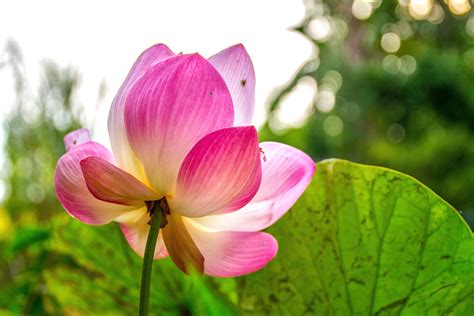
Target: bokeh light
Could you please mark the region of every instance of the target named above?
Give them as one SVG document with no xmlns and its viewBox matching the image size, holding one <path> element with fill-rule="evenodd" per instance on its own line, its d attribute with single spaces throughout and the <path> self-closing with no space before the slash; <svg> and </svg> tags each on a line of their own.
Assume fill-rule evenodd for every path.
<svg viewBox="0 0 474 316">
<path fill-rule="evenodd" d="M 330 20 L 326 17 L 322 16 L 324 17 L 319 17 L 315 19 L 314 19 L 308 24 L 307 29 L 308 34 L 313 38 L 318 41 L 323 42 L 329 39 L 332 33 L 332 28 Z"/>
<path fill-rule="evenodd" d="M 428 17 L 428 19 L 431 23 L 438 24 L 442 23 L 444 19 L 445 15 L 443 8 L 438 4 L 435 4 L 432 8 L 431 12 Z"/>
<path fill-rule="evenodd" d="M 395 55 L 388 55 L 386 56 L 385 56 L 382 62 L 383 69 L 388 73 L 393 74 L 397 74 L 400 72 L 401 64 L 400 59 Z"/>
<path fill-rule="evenodd" d="M 321 81 L 321 89 L 333 90 L 331 91 L 336 92 L 340 89 L 340 88 L 342 84 L 342 77 L 340 73 L 336 71 L 332 70 L 326 73 Z"/>
<path fill-rule="evenodd" d="M 467 50 L 464 55 L 464 62 L 467 67 L 471 69 L 474 69 L 474 48 L 470 48 L 472 49 Z"/>
<path fill-rule="evenodd" d="M 453 14 L 458 15 L 463 15 L 469 12 L 471 8 L 471 6 L 469 2 L 469 0 L 449 0 L 448 2 L 449 8 Z"/>
<path fill-rule="evenodd" d="M 320 112 L 327 113 L 333 110 L 336 101 L 335 94 L 331 89 L 325 88 L 321 88 L 318 93 L 316 105 L 317 108 Z"/>
<path fill-rule="evenodd" d="M 400 72 L 407 75 L 411 75 L 412 74 L 416 71 L 417 65 L 416 59 L 413 56 L 409 55 L 405 55 L 400 57 Z"/>
<path fill-rule="evenodd" d="M 291 92 L 284 96 L 280 102 L 280 105 L 275 114 L 272 124 L 272 130 L 281 131 L 291 128 L 296 128 L 301 127 L 312 113 L 315 96 L 317 89 L 317 85 L 314 78 L 307 76 L 299 80 L 298 84 L 295 86 Z"/>
<path fill-rule="evenodd" d="M 339 135 L 342 133 L 344 124 L 340 117 L 335 115 L 331 115 L 324 119 L 323 126 L 323 128 L 325 132 L 328 136 L 334 137 Z"/>
<path fill-rule="evenodd" d="M 401 43 L 400 37 L 395 33 L 391 32 L 388 32 L 383 35 L 381 39 L 381 45 L 382 47 L 386 52 L 393 53 L 398 51 L 400 47 Z"/>
<path fill-rule="evenodd" d="M 368 1 L 362 0 L 355 0 L 352 4 L 352 12 L 354 16 L 358 19 L 363 20 L 367 19 L 371 16 L 372 12 L 372 7 L 369 3 Z"/>
<path fill-rule="evenodd" d="M 466 23 L 466 28 L 465 26 L 466 31 L 469 36 L 474 37 L 474 17 L 472 17 L 468 19 Z"/>
<path fill-rule="evenodd" d="M 397 123 L 392 123 L 387 129 L 387 137 L 390 142 L 396 144 L 402 142 L 405 137 L 406 134 L 405 129 L 402 125 Z"/>
<path fill-rule="evenodd" d="M 45 196 L 45 192 L 44 188 L 40 185 L 36 183 L 32 183 L 28 185 L 26 192 L 27 197 L 30 201 L 34 203 L 38 203 L 42 202 Z"/>
<path fill-rule="evenodd" d="M 433 4 L 432 0 L 410 0 L 408 6 L 409 12 L 412 17 L 419 20 L 424 19 L 429 15 L 432 9 L 433 5 Z"/>
</svg>

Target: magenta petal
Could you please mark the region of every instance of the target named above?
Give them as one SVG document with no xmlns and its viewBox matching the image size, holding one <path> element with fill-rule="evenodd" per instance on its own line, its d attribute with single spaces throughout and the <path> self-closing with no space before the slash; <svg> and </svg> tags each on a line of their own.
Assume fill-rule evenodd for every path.
<svg viewBox="0 0 474 316">
<path fill-rule="evenodd" d="M 105 224 L 128 211 L 132 210 L 137 207 L 126 206 L 105 202 L 97 199 L 89 192 L 81 170 L 80 161 L 88 157 L 99 157 L 108 161 L 112 160 L 110 152 L 101 145 L 94 142 L 86 142 L 71 148 L 66 154 L 62 156 L 58 162 L 55 173 L 55 191 L 62 205 L 70 215 L 85 223 L 96 225 Z"/>
<path fill-rule="evenodd" d="M 258 232 L 212 232 L 200 230 L 188 220 L 187 226 L 188 230 L 204 258 L 204 273 L 211 276 L 224 277 L 234 277 L 254 272 L 261 269 L 270 261 L 274 258 L 278 250 L 278 244 L 274 237 L 266 233 Z"/>
<path fill-rule="evenodd" d="M 242 44 L 238 44 L 230 47 L 209 58 L 212 65 L 217 69 L 224 79 L 232 96 L 234 107 L 234 126 L 240 126 L 251 125 L 254 110 L 255 98 L 255 74 L 253 65 L 249 55 Z"/>
<path fill-rule="evenodd" d="M 233 111 L 232 100 L 226 85 L 222 78 L 210 63 L 196 53 L 192 55 L 181 55 L 167 59 L 154 66 L 141 77 L 132 88 L 126 101 L 125 110 L 125 123 L 129 142 L 135 153 L 144 166 L 145 172 L 152 186 L 164 195 L 171 195 L 174 191 L 178 170 L 186 154 L 199 139 L 211 132 L 222 128 L 232 126 L 233 118 Z"/>
<path fill-rule="evenodd" d="M 261 179 L 261 171 L 260 154 L 256 129 L 251 127 L 236 127 L 219 130 L 204 137 L 192 148 L 180 167 L 175 195 L 170 201 L 171 210 L 188 217 L 198 217 L 210 214 L 226 213 L 234 211 L 242 207 L 250 201 L 257 192 Z"/>
<path fill-rule="evenodd" d="M 160 199 L 162 196 L 152 190 L 128 173 L 99 157 L 87 157 L 80 162 L 84 178 L 90 192 L 97 198 L 104 201 L 126 205 L 145 206 L 144 201 L 151 201 Z"/>
<path fill-rule="evenodd" d="M 149 48 L 142 53 L 132 67 L 128 75 L 114 99 L 109 113 L 108 122 L 108 127 L 112 149 L 117 164 L 124 170 L 141 179 L 143 171 L 132 150 L 127 139 L 124 120 L 124 107 L 125 101 L 133 84 L 152 66 L 167 58 L 174 56 L 174 54 L 166 45 L 158 44 Z"/>
<path fill-rule="evenodd" d="M 270 142 L 265 142 L 259 145 L 264 153 L 265 160 L 262 164 L 262 180 L 259 190 L 253 199 L 245 206 L 241 209 L 235 212 L 226 214 L 193 219 L 198 223 L 212 230 L 227 231 L 256 231 L 264 229 L 271 225 L 275 222 L 289 210 L 305 190 L 312 178 L 315 171 L 315 164 L 310 157 L 303 152 L 290 146 L 278 143 Z"/>
<path fill-rule="evenodd" d="M 148 214 L 144 210 L 144 214 L 137 222 L 131 223 L 121 224 L 120 226 L 125 237 L 127 241 L 131 247 L 139 256 L 143 257 L 150 226 L 148 222 L 150 218 Z M 165 257 L 169 255 L 168 254 L 163 240 L 161 229 L 158 236 L 157 243 L 155 249 L 154 259 L 160 259 Z"/>
</svg>

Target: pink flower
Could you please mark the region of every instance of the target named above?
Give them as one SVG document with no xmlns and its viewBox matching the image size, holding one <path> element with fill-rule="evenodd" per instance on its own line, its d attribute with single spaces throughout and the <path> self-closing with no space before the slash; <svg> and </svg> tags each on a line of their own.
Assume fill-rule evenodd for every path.
<svg viewBox="0 0 474 316">
<path fill-rule="evenodd" d="M 271 235 L 259 231 L 273 224 L 293 205 L 308 185 L 315 170 L 315 164 L 305 153 L 286 145 L 272 142 L 258 143 L 257 132 L 251 123 L 254 106 L 255 77 L 252 63 L 243 45 L 232 46 L 206 60 L 198 54 L 175 54 L 165 45 L 160 44 L 147 49 L 136 61 L 114 100 L 109 114 L 108 125 L 113 154 L 101 145 L 91 141 L 88 130 L 80 129 L 65 136 L 67 152 L 58 162 L 55 177 L 55 189 L 60 202 L 70 215 L 87 224 L 100 225 L 114 221 L 119 222 L 129 244 L 139 255 L 143 255 L 149 227 L 146 203 L 158 201 L 169 210 L 166 226 L 160 231 L 155 252 L 155 260 L 168 256 L 185 272 L 189 264 L 209 275 L 225 277 L 242 275 L 261 269 L 276 255 L 278 244 Z"/>
</svg>

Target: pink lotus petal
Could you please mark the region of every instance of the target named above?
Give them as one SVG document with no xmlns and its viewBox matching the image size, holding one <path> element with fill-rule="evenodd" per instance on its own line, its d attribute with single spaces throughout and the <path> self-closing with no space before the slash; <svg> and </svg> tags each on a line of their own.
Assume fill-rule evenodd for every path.
<svg viewBox="0 0 474 316">
<path fill-rule="evenodd" d="M 169 195 L 173 193 L 179 168 L 186 154 L 199 139 L 211 132 L 222 128 L 231 126 L 233 121 L 233 107 L 231 97 L 223 79 L 210 63 L 196 53 L 191 55 L 181 55 L 167 59 L 154 66 L 139 79 L 131 90 L 125 104 L 125 123 L 129 142 L 135 153 L 144 166 L 145 172 L 152 187 L 165 195 Z"/>
<path fill-rule="evenodd" d="M 83 143 L 91 140 L 90 133 L 88 129 L 82 128 L 69 133 L 64 138 L 64 143 L 67 151 L 71 150 L 70 149 Z"/>
<path fill-rule="evenodd" d="M 146 213 L 146 209 L 142 209 L 144 214 L 137 222 L 131 223 L 121 224 L 120 226 L 125 237 L 127 241 L 133 250 L 141 257 L 143 257 L 150 226 L 148 223 L 149 219 L 149 215 Z M 169 255 L 168 254 L 164 242 L 163 243 L 162 231 L 160 230 L 158 237 L 157 243 L 155 249 L 154 259 L 160 259 L 165 257 Z"/>
<path fill-rule="evenodd" d="M 98 199 L 108 202 L 126 205 L 144 206 L 144 201 L 150 201 L 157 200 L 163 197 L 149 188 L 144 184 L 128 173 L 99 157 L 91 157 L 84 158 L 80 163 L 85 181 L 90 192 Z"/>
<path fill-rule="evenodd" d="M 227 231 L 256 231 L 264 229 L 271 225 L 275 222 L 289 210 L 305 190 L 310 182 L 315 171 L 315 165 L 311 158 L 301 151 L 287 145 L 271 142 L 265 142 L 259 145 L 263 150 L 266 161 L 262 162 L 262 180 L 259 190 L 253 199 L 245 206 L 241 209 L 235 212 L 227 214 L 210 216 L 193 219 L 198 223 L 212 230 Z"/>
<path fill-rule="evenodd" d="M 186 224 L 188 230 L 204 258 L 204 273 L 211 276 L 224 277 L 234 277 L 254 272 L 262 268 L 275 257 L 278 249 L 278 244 L 274 237 L 266 233 L 258 232 L 214 232 L 204 231 L 200 229 L 192 223 L 192 219 L 187 219 Z"/>
<path fill-rule="evenodd" d="M 55 191 L 61 203 L 68 213 L 79 220 L 88 224 L 97 225 L 105 224 L 128 211 L 132 210 L 137 207 L 126 206 L 105 202 L 97 199 L 90 193 L 85 182 L 80 165 L 80 161 L 88 157 L 99 157 L 108 161 L 112 160 L 110 152 L 101 145 L 97 143 L 89 141 L 72 147 L 66 154 L 62 156 L 58 162 L 55 173 Z"/>
<path fill-rule="evenodd" d="M 254 110 L 255 98 L 255 74 L 253 65 L 249 55 L 242 44 L 238 44 L 230 47 L 209 58 L 209 62 L 217 69 L 224 79 L 232 96 L 234 107 L 234 126 L 240 126 L 251 125 Z"/>
<path fill-rule="evenodd" d="M 232 212 L 242 207 L 250 201 L 257 192 L 261 179 L 261 167 L 257 133 L 253 126 L 247 127 L 236 127 L 219 130 L 206 136 L 197 143 L 188 154 L 180 167 L 175 195 L 169 202 L 172 210 L 188 217 L 198 217 L 213 213 L 213 214 Z"/>
<path fill-rule="evenodd" d="M 122 169 L 128 172 L 141 180 L 144 179 L 141 163 L 137 160 L 128 142 L 125 128 L 124 117 L 124 107 L 125 101 L 133 84 L 151 67 L 165 59 L 175 55 L 165 44 L 158 44 L 149 48 L 142 53 L 134 64 L 114 99 L 111 106 L 108 119 L 108 127 L 111 143 L 113 153 L 117 163 Z"/>
</svg>

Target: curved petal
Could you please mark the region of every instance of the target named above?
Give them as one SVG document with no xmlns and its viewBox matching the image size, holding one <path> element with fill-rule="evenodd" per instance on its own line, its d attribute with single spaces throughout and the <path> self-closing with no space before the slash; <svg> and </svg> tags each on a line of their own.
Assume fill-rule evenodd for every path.
<svg viewBox="0 0 474 316">
<path fill-rule="evenodd" d="M 89 191 L 98 199 L 108 202 L 119 204 L 127 205 L 144 206 L 144 201 L 150 201 L 157 200 L 163 197 L 149 188 L 144 184 L 128 173 L 99 157 L 92 156 L 81 160 L 80 165 Z"/>
<path fill-rule="evenodd" d="M 135 153 L 144 166 L 147 177 L 153 187 L 165 196 L 173 194 L 179 167 L 186 154 L 199 139 L 211 132 L 222 128 L 231 126 L 233 121 L 233 109 L 231 97 L 223 79 L 210 63 L 196 53 L 192 55 L 181 55 L 167 59 L 154 66 L 141 77 L 131 89 L 125 105 L 125 124 L 129 142 Z"/>
<path fill-rule="evenodd" d="M 198 217 L 213 213 L 225 213 L 234 211 L 242 207 L 250 201 L 257 192 L 261 179 L 261 167 L 257 133 L 253 126 L 247 127 L 236 127 L 219 130 L 204 137 L 189 152 L 179 170 L 175 196 L 169 201 L 171 210 L 188 217 Z"/>
<path fill-rule="evenodd" d="M 234 107 L 234 126 L 240 126 L 251 125 L 254 110 L 255 98 L 255 74 L 253 65 L 249 55 L 242 44 L 238 44 L 230 47 L 209 58 L 209 62 L 217 69 L 224 79 L 232 96 Z"/>
<path fill-rule="evenodd" d="M 274 237 L 266 233 L 258 232 L 215 232 L 205 231 L 200 229 L 192 223 L 193 219 L 186 219 L 185 224 L 194 241 L 202 254 L 204 258 L 204 273 L 211 276 L 224 277 L 234 277 L 254 272 L 262 268 L 270 261 L 274 258 L 278 250 L 278 244 Z"/>
<path fill-rule="evenodd" d="M 142 53 L 134 64 L 114 99 L 111 106 L 108 119 L 108 128 L 113 154 L 118 165 L 124 170 L 130 173 L 141 180 L 143 180 L 143 172 L 141 164 L 136 158 L 128 142 L 125 128 L 124 117 L 124 106 L 126 98 L 131 88 L 138 78 L 139 78 L 145 73 L 147 69 L 165 59 L 175 55 L 165 44 L 158 44 L 149 48 Z"/>
<path fill-rule="evenodd" d="M 121 224 L 120 226 L 125 237 L 127 241 L 133 250 L 141 257 L 143 257 L 147 239 L 150 227 L 148 223 L 150 218 L 147 212 L 145 207 L 143 210 L 143 215 L 138 221 L 131 223 Z M 157 243 L 155 249 L 154 259 L 160 259 L 168 256 L 168 254 L 163 240 L 162 231 L 160 230 L 158 237 Z"/>
<path fill-rule="evenodd" d="M 289 210 L 305 190 L 312 178 L 315 171 L 315 164 L 310 157 L 303 152 L 287 145 L 271 142 L 265 142 L 260 145 L 264 154 L 265 160 L 262 164 L 262 180 L 259 190 L 253 199 L 245 206 L 241 209 L 233 213 L 196 218 L 195 221 L 209 229 L 221 231 L 258 231 L 266 228 L 274 223 Z"/>
<path fill-rule="evenodd" d="M 93 156 L 98 157 L 110 161 L 112 160 L 110 152 L 101 145 L 97 143 L 89 141 L 72 147 L 68 152 L 59 159 L 55 173 L 55 190 L 59 200 L 68 213 L 79 220 L 88 224 L 96 225 L 105 224 L 126 212 L 132 210 L 137 207 L 119 205 L 102 201 L 95 198 L 89 191 L 85 182 L 80 165 L 80 161 L 85 158 Z"/>
</svg>

